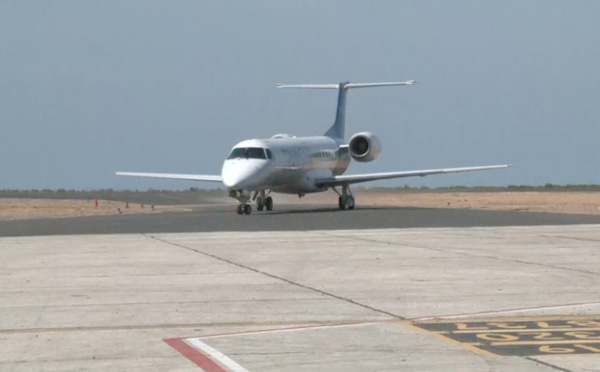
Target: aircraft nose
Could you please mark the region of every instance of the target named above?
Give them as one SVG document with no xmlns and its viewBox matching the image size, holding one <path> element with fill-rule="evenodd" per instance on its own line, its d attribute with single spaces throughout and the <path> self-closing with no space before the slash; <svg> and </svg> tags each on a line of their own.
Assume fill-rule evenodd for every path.
<svg viewBox="0 0 600 372">
<path fill-rule="evenodd" d="M 234 189 L 241 189 L 246 177 L 245 178 L 243 174 L 232 172 L 223 172 L 222 177 L 223 183 L 226 187 Z"/>
<path fill-rule="evenodd" d="M 248 189 L 252 189 L 254 183 L 258 182 L 257 178 L 261 168 L 253 164 L 237 161 L 226 161 L 222 170 L 222 176 L 223 184 L 228 188 L 237 190 Z"/>
</svg>

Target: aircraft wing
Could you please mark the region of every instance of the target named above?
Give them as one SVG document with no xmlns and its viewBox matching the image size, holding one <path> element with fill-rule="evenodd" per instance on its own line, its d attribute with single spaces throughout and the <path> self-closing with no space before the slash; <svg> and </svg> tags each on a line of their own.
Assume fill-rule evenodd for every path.
<svg viewBox="0 0 600 372">
<path fill-rule="evenodd" d="M 331 187 L 378 180 L 395 178 L 414 177 L 418 176 L 422 177 L 430 175 L 479 171 L 506 168 L 510 167 L 512 165 L 494 165 L 492 166 L 484 166 L 440 169 L 409 171 L 393 172 L 352 175 L 343 175 L 326 178 L 317 179 L 315 182 L 318 186 L 325 187 Z"/>
<path fill-rule="evenodd" d="M 116 175 L 121 176 L 125 176 L 142 177 L 151 178 L 174 179 L 188 180 L 199 181 L 218 182 L 222 182 L 222 177 L 215 175 L 204 175 L 182 174 L 156 173 L 125 172 L 115 172 Z"/>
</svg>

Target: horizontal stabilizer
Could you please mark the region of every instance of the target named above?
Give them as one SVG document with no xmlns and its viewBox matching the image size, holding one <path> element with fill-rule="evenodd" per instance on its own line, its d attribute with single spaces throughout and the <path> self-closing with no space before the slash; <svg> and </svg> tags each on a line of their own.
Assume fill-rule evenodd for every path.
<svg viewBox="0 0 600 372">
<path fill-rule="evenodd" d="M 348 89 L 355 88 L 385 87 L 394 86 L 411 85 L 415 84 L 415 80 L 408 80 L 410 81 L 396 82 L 361 83 L 341 82 L 337 84 L 277 84 L 277 88 L 282 88 L 317 89 L 334 89 L 338 90 L 338 100 L 335 120 L 332 126 L 326 131 L 324 135 L 335 139 L 341 142 L 344 140 L 345 132 L 345 122 L 346 100 L 346 96 Z"/>
<path fill-rule="evenodd" d="M 410 81 L 398 82 L 390 82 L 368 83 L 342 83 L 342 89 L 359 88 L 380 87 L 393 86 L 408 85 L 412 85 L 417 82 L 414 80 L 408 80 Z M 310 89 L 339 89 L 341 84 L 284 84 L 278 83 L 276 88 L 287 88 Z"/>
<path fill-rule="evenodd" d="M 150 178 L 173 179 L 188 180 L 197 181 L 218 182 L 222 182 L 222 177 L 215 175 L 205 175 L 183 174 L 157 173 L 128 172 L 116 172 L 115 174 L 119 176 L 124 176 L 141 177 Z"/>
</svg>

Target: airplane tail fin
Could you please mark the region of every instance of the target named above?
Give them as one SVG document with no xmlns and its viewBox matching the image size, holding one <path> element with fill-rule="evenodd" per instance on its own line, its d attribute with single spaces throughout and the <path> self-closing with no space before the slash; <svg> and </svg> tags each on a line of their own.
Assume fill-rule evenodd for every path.
<svg viewBox="0 0 600 372">
<path fill-rule="evenodd" d="M 289 88 L 312 89 L 338 89 L 338 98 L 335 121 L 325 134 L 326 136 L 337 139 L 344 140 L 345 130 L 346 93 L 348 89 L 355 88 L 383 87 L 387 86 L 410 85 L 414 84 L 416 80 L 410 80 L 405 82 L 392 82 L 370 83 L 358 83 L 342 82 L 338 84 L 301 84 L 297 85 L 281 84 L 277 84 L 277 88 Z"/>
</svg>

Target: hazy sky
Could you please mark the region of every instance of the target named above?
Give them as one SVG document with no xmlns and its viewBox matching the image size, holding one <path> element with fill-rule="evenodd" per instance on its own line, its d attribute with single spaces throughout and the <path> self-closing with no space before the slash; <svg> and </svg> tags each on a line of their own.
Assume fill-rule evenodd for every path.
<svg viewBox="0 0 600 372">
<path fill-rule="evenodd" d="M 79 1 L 0 1 L 0 188 L 162 188 L 215 187 L 204 183 L 114 177 L 114 170 L 217 174 L 232 146 L 243 139 L 267 137 L 281 132 L 299 135 L 321 135 L 333 122 L 336 94 L 331 91 L 296 91 L 275 89 L 276 82 L 305 83 L 366 82 L 417 79 L 416 86 L 353 91 L 349 92 L 346 135 L 367 129 L 381 136 L 384 148 L 380 158 L 370 164 L 353 164 L 347 173 L 513 163 L 511 170 L 379 182 L 374 185 L 476 185 L 600 183 L 600 1 L 445 1 Z"/>
</svg>

